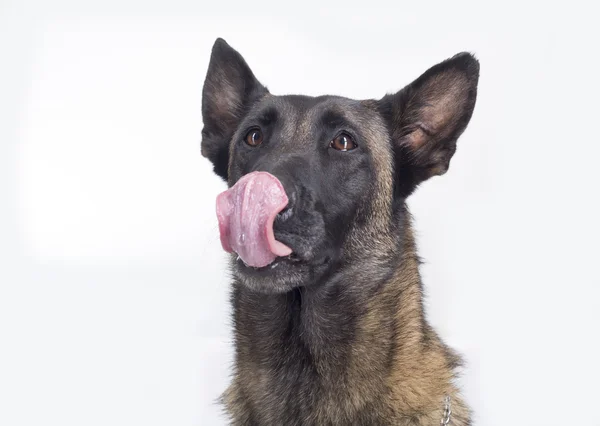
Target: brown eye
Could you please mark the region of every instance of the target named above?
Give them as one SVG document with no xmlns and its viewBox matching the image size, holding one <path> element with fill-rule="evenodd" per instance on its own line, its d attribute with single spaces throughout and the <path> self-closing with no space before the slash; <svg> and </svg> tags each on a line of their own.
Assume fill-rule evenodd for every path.
<svg viewBox="0 0 600 426">
<path fill-rule="evenodd" d="M 341 151 L 349 151 L 354 149 L 358 146 L 348 134 L 342 133 L 332 140 L 330 146 L 335 149 Z"/>
<path fill-rule="evenodd" d="M 254 147 L 259 145 L 262 143 L 263 139 L 263 135 L 260 129 L 251 129 L 247 134 L 245 138 L 245 142 L 249 145 Z"/>
</svg>

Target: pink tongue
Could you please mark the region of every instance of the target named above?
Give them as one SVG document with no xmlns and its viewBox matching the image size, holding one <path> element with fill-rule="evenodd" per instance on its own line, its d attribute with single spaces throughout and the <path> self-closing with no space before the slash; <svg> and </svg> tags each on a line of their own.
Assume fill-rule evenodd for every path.
<svg viewBox="0 0 600 426">
<path fill-rule="evenodd" d="M 254 172 L 244 176 L 230 189 L 218 195 L 217 200 L 217 215 L 219 223 L 220 236 L 223 249 L 229 252 L 235 251 L 248 266 L 257 267 L 265 267 L 274 261 L 276 257 L 289 255 L 293 251 L 281 242 L 275 240 L 273 232 L 273 222 L 277 214 L 287 206 L 288 198 L 280 181 L 274 176 L 266 172 Z"/>
</svg>

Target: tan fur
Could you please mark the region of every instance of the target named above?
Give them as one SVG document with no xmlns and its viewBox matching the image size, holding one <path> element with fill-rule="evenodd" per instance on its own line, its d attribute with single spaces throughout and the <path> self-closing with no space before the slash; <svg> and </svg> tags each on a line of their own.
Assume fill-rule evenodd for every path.
<svg viewBox="0 0 600 426">
<path fill-rule="evenodd" d="M 306 425 L 349 425 L 356 414 L 372 406 L 380 413 L 381 425 L 408 426 L 426 426 L 439 425 L 443 415 L 445 396 L 452 397 L 452 426 L 469 426 L 469 410 L 464 403 L 454 383 L 455 375 L 454 368 L 459 360 L 443 343 L 425 321 L 417 254 L 408 211 L 403 229 L 403 246 L 398 248 L 389 231 L 392 220 L 392 187 L 393 159 L 387 146 L 391 143 L 381 120 L 375 115 L 363 119 L 370 124 L 365 127 L 372 142 L 369 147 L 376 165 L 378 194 L 367 207 L 370 219 L 365 226 L 352 228 L 345 245 L 348 256 L 368 256 L 370 260 L 367 269 L 362 263 L 350 273 L 357 281 L 374 280 L 379 272 L 378 262 L 383 263 L 396 253 L 401 253 L 395 273 L 370 300 L 358 324 L 349 359 L 344 367 L 344 375 L 330 378 L 325 365 L 321 372 L 323 379 L 320 385 L 323 393 L 319 400 L 312 401 L 314 418 L 304 420 Z M 277 373 L 252 362 L 250 356 L 240 356 L 233 382 L 222 398 L 234 425 L 249 425 L 248 410 L 259 411 L 262 404 L 277 404 L 276 399 L 266 400 L 277 377 Z M 386 365 L 390 349 L 394 351 L 392 365 Z M 314 354 L 314 362 L 319 369 L 319 354 Z M 325 314 L 319 321 L 327 321 Z M 239 350 L 248 350 L 244 345 Z"/>
<path fill-rule="evenodd" d="M 324 386 L 330 387 L 325 397 L 315 402 L 315 418 L 306 425 L 347 425 L 349 417 L 377 401 L 384 400 L 378 409 L 389 425 L 408 426 L 426 426 L 439 425 L 443 415 L 445 396 L 452 397 L 452 426 L 467 426 L 470 413 L 454 383 L 455 375 L 453 368 L 458 359 L 441 341 L 436 334 L 424 321 L 417 257 L 411 227 L 406 225 L 402 260 L 395 274 L 379 293 L 373 296 L 359 324 L 345 376 L 324 381 Z M 224 402 L 231 417 L 239 420 L 234 425 L 243 425 L 247 409 L 244 400 L 261 404 L 259 395 L 267 395 L 272 382 L 277 380 L 275 373 L 258 365 L 246 365 L 242 363 L 238 367 L 237 373 L 230 387 L 224 395 Z M 397 303 L 394 327 L 390 328 L 390 320 L 386 306 Z M 384 365 L 387 351 L 391 347 L 396 348 L 392 366 Z"/>
<path fill-rule="evenodd" d="M 354 175 L 355 181 L 368 182 L 368 186 L 348 186 L 327 192 L 348 215 L 332 210 L 334 225 L 344 223 L 343 239 L 336 240 L 335 267 L 329 276 L 312 265 L 308 272 L 301 272 L 304 265 L 275 270 L 278 279 L 270 281 L 262 275 L 234 274 L 233 295 L 236 355 L 232 383 L 221 398 L 233 426 L 439 426 L 444 415 L 444 399 L 449 396 L 452 406 L 451 426 L 471 426 L 470 413 L 454 381 L 460 358 L 445 345 L 425 319 L 419 264 L 409 211 L 404 203 L 412 191 L 429 176 L 445 173 L 456 148 L 456 141 L 466 126 L 474 108 L 479 65 L 472 56 L 462 53 L 430 69 L 412 84 L 396 94 L 378 100 L 356 101 L 338 97 L 319 97 L 306 109 L 307 97 L 274 97 L 256 80 L 243 59 L 222 40 L 216 41 L 203 93 L 203 154 L 213 161 L 217 173 L 231 184 L 244 172 L 242 161 L 236 169 L 236 150 L 246 128 L 240 125 L 245 108 L 273 107 L 283 117 L 277 141 L 263 158 L 281 167 L 298 160 L 296 167 L 307 167 L 298 175 L 301 182 L 315 164 L 301 157 L 321 135 L 315 131 L 321 118 L 335 123 L 338 119 L 360 129 L 363 154 L 368 153 L 369 174 Z M 330 182 L 346 179 L 353 170 L 339 167 Z M 327 223 L 317 221 L 314 227 L 327 236 Z M 338 200 L 353 195 L 351 208 Z M 302 234 L 311 245 L 316 243 Z"/>
<path fill-rule="evenodd" d="M 453 382 L 455 378 L 453 367 L 456 358 L 441 342 L 433 330 L 427 326 L 423 327 L 423 312 L 417 259 L 411 231 L 407 226 L 405 245 L 405 254 L 400 268 L 383 290 L 373 297 L 359 325 L 345 377 L 325 382 L 331 388 L 326 397 L 316 402 L 315 417 L 309 425 L 349 425 L 346 419 L 375 401 L 384 401 L 384 405 L 378 408 L 389 425 L 408 426 L 426 426 L 439 425 L 443 415 L 445 397 L 450 395 L 452 403 L 452 426 L 468 426 L 469 412 Z M 276 380 L 274 373 L 257 365 L 239 365 L 238 373 L 224 396 L 225 404 L 232 417 L 238 419 L 237 425 L 245 424 L 243 419 L 247 410 L 239 395 L 244 394 L 246 399 L 258 401 L 256 395 L 267 395 L 271 381 Z M 396 313 L 395 330 L 390 330 L 386 307 L 391 301 L 399 301 Z M 396 349 L 393 365 L 388 368 L 383 363 L 391 343 Z"/>
</svg>

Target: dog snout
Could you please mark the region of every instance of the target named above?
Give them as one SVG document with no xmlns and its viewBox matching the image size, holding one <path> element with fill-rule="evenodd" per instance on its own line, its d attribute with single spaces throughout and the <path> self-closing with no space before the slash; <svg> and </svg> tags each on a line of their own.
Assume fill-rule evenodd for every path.
<svg viewBox="0 0 600 426">
<path fill-rule="evenodd" d="M 262 167 L 254 171 L 267 172 L 277 178 L 283 187 L 288 199 L 288 204 L 277 214 L 276 219 L 277 222 L 283 222 L 289 220 L 297 209 L 301 199 L 300 193 L 304 192 L 298 183 L 298 178 L 293 175 L 289 167 L 286 168 L 285 165 L 278 164 L 278 167 Z"/>
</svg>

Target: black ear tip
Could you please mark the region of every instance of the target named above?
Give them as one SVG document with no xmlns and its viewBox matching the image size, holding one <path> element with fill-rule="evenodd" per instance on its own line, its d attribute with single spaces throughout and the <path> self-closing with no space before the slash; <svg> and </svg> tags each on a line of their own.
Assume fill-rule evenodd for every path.
<svg viewBox="0 0 600 426">
<path fill-rule="evenodd" d="M 467 52 L 462 52 L 453 56 L 449 61 L 456 65 L 459 68 L 467 73 L 469 77 L 473 77 L 477 78 L 479 75 L 480 65 L 478 60 L 473 53 Z"/>
<path fill-rule="evenodd" d="M 213 50 L 217 50 L 230 47 L 228 43 L 222 38 L 220 38 L 220 37 L 216 39 L 213 46 Z"/>
</svg>

